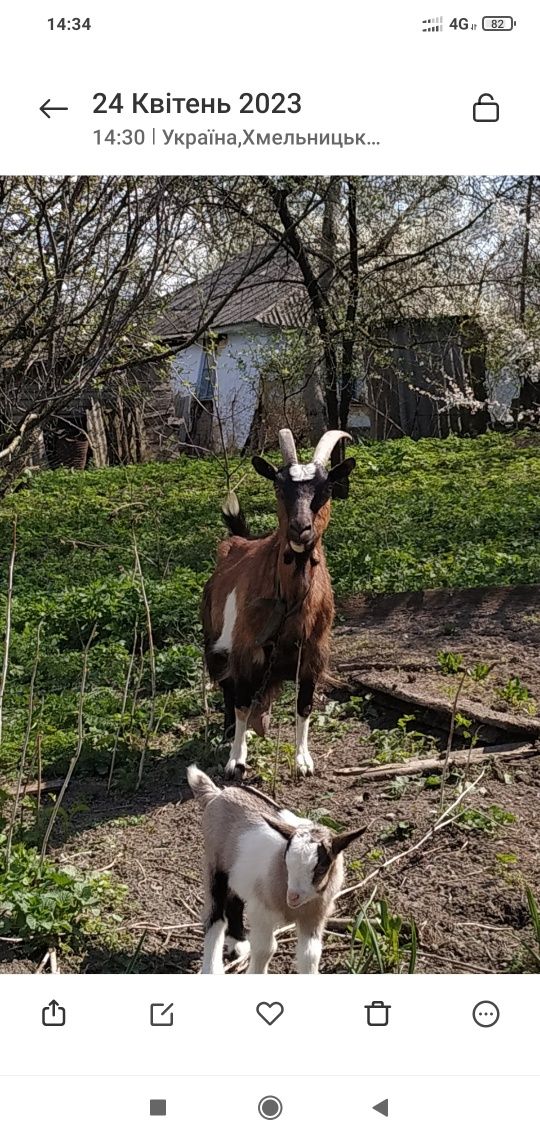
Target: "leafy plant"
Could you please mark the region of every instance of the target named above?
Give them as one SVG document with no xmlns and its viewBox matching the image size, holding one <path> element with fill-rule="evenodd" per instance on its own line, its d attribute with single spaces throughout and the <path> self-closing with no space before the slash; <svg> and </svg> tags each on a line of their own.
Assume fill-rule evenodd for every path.
<svg viewBox="0 0 540 1140">
<path fill-rule="evenodd" d="M 414 825 L 411 821 L 405 820 L 399 820 L 390 825 L 379 837 L 381 842 L 385 844 L 390 844 L 396 842 L 402 841 L 410 837 L 414 829 Z"/>
<path fill-rule="evenodd" d="M 456 823 L 461 829 L 469 831 L 483 832 L 491 835 L 495 834 L 500 827 L 516 823 L 516 816 L 499 806 L 495 804 L 484 810 L 476 808 L 468 808 L 461 811 L 456 815 Z"/>
<path fill-rule="evenodd" d="M 463 655 L 448 651 L 440 651 L 437 655 L 437 660 L 442 673 L 446 675 L 454 675 L 462 671 L 463 667 Z"/>
<path fill-rule="evenodd" d="M 376 750 L 374 759 L 375 763 L 384 764 L 404 761 L 415 755 L 425 753 L 435 747 L 434 739 L 414 729 L 409 729 L 408 725 L 414 722 L 415 718 L 413 714 L 404 714 L 399 718 L 395 727 L 391 729 L 374 729 L 370 734 L 369 743 L 375 746 Z"/>
<path fill-rule="evenodd" d="M 524 711 L 531 715 L 535 714 L 537 706 L 529 691 L 518 677 L 512 677 L 504 686 L 497 689 L 497 693 L 505 702 L 513 707 Z"/>
<path fill-rule="evenodd" d="M 38 946 L 60 943 L 74 946 L 88 933 L 106 935 L 122 918 L 117 912 L 124 899 L 125 888 L 115 883 L 106 872 L 84 875 L 72 868 L 59 869 L 48 858 L 42 861 L 34 848 L 16 844 L 12 849 L 9 869 L 0 870 L 0 933 L 6 937 L 16 937 Z"/>
<path fill-rule="evenodd" d="M 334 832 L 338 833 L 344 830 L 344 824 L 330 815 L 323 809 L 315 809 L 310 811 L 310 818 L 315 822 L 327 827 Z"/>
<path fill-rule="evenodd" d="M 399 800 L 403 795 L 409 786 L 410 782 L 410 778 L 404 775 L 402 775 L 394 778 L 387 786 L 386 790 L 383 794 L 383 799 L 395 800 Z"/>
<path fill-rule="evenodd" d="M 487 678 L 493 667 L 494 666 L 483 662 L 479 662 L 469 668 L 468 672 L 472 680 L 477 682 L 481 682 Z"/>
<path fill-rule="evenodd" d="M 373 903 L 360 912 L 351 928 L 351 948 L 349 960 L 349 969 L 352 974 L 366 973 L 372 971 L 382 973 L 414 973 L 416 968 L 418 947 L 418 935 L 416 926 L 413 920 L 406 920 L 400 915 L 391 913 L 385 899 Z"/>
<path fill-rule="evenodd" d="M 528 885 L 524 888 L 532 927 L 533 939 L 533 943 L 527 945 L 527 949 L 534 964 L 536 969 L 540 971 L 540 907 L 530 887 Z"/>
</svg>

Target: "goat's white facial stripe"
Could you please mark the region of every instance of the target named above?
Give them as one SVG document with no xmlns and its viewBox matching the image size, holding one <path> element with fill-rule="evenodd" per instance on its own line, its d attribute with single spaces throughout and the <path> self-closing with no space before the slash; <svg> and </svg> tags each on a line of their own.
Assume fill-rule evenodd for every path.
<svg viewBox="0 0 540 1140">
<path fill-rule="evenodd" d="M 237 614 L 236 589 L 233 589 L 227 597 L 224 608 L 223 625 L 221 635 L 215 643 L 213 648 L 214 652 L 230 652 L 232 645 L 232 641 Z"/>
<path fill-rule="evenodd" d="M 292 464 L 289 468 L 289 476 L 294 481 L 308 481 L 314 478 L 316 474 L 316 467 L 315 463 L 310 463 L 305 465 L 299 464 Z"/>
<path fill-rule="evenodd" d="M 287 898 L 290 906 L 299 906 L 306 902 L 317 894 L 313 879 L 314 872 L 318 861 L 318 845 L 309 831 L 300 828 L 290 842 L 286 857 L 286 863 L 288 880 L 287 887 Z"/>
</svg>

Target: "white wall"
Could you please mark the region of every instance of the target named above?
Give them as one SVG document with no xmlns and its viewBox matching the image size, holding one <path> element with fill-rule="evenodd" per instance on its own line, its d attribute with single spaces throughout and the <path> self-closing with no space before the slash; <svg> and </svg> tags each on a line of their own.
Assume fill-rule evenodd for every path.
<svg viewBox="0 0 540 1140">
<path fill-rule="evenodd" d="M 171 381 L 175 394 L 185 396 L 195 391 L 200 371 L 203 349 L 196 344 L 180 352 L 173 359 L 171 374 Z"/>
<path fill-rule="evenodd" d="M 227 339 L 219 349 L 217 362 L 218 404 L 227 446 L 240 448 L 246 442 L 257 406 L 259 391 L 259 378 L 266 354 L 279 345 L 282 334 L 279 329 L 262 328 L 254 323 L 222 331 L 226 333 Z M 202 365 L 202 347 L 195 345 L 178 353 L 173 362 L 171 380 L 175 393 L 181 395 L 196 392 Z"/>
</svg>

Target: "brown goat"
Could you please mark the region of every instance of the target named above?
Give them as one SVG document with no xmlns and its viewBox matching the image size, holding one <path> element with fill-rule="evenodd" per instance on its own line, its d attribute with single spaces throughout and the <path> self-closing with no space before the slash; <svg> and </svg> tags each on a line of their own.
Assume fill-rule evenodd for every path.
<svg viewBox="0 0 540 1140">
<path fill-rule="evenodd" d="M 301 773 L 313 772 L 313 762 L 308 749 L 308 728 L 315 687 L 327 664 L 334 613 L 333 591 L 321 541 L 330 519 L 332 494 L 345 499 L 348 493 L 348 477 L 356 462 L 350 457 L 326 473 L 325 466 L 337 441 L 351 436 L 341 431 L 326 432 L 315 450 L 311 464 L 299 465 L 292 433 L 284 428 L 279 434 L 284 464 L 279 470 L 258 455 L 251 460 L 257 472 L 274 483 L 277 500 L 278 528 L 267 537 L 251 538 L 234 492 L 228 495 L 222 511 L 231 534 L 218 548 L 216 569 L 204 588 L 202 614 L 207 668 L 211 679 L 221 685 L 225 699 L 225 735 L 234 736 L 226 769 L 228 776 L 245 767 L 247 759 L 246 731 L 250 726 L 263 735 L 267 729 L 272 702 L 283 681 L 298 679 L 296 730 L 296 765 Z"/>
<path fill-rule="evenodd" d="M 219 683 L 223 692 L 226 735 L 233 736 L 226 772 L 230 775 L 245 767 L 247 758 L 246 729 L 251 726 L 262 735 L 267 731 L 272 702 L 284 681 L 297 681 L 296 726 L 296 766 L 302 774 L 314 771 L 308 745 L 308 731 L 314 690 L 327 665 L 334 614 L 334 596 L 321 541 L 330 520 L 330 497 L 346 498 L 349 493 L 349 475 L 356 462 L 350 457 L 326 473 L 325 466 L 338 440 L 352 437 L 341 431 L 327 431 L 318 444 L 310 464 L 298 464 L 292 432 L 285 429 L 278 434 L 284 465 L 278 470 L 259 455 L 252 460 L 256 472 L 275 483 L 279 528 L 263 538 L 251 538 L 234 492 L 230 492 L 223 506 L 223 516 L 232 535 L 218 546 L 218 563 L 203 592 L 203 614 L 206 666 L 213 681 Z"/>
</svg>

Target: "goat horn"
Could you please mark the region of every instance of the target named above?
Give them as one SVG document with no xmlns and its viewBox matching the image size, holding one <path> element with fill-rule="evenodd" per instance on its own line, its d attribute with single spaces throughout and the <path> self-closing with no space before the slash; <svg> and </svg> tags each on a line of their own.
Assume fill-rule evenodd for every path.
<svg viewBox="0 0 540 1140">
<path fill-rule="evenodd" d="M 341 430 L 329 430 L 323 435 L 316 447 L 313 457 L 313 462 L 325 466 L 328 461 L 334 448 L 340 439 L 353 439 L 350 434 Z"/>
<path fill-rule="evenodd" d="M 280 448 L 285 465 L 297 464 L 298 462 L 295 443 L 293 435 L 289 428 L 279 430 L 279 442 Z"/>
</svg>

